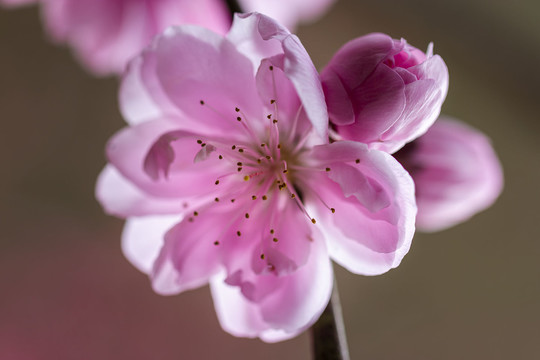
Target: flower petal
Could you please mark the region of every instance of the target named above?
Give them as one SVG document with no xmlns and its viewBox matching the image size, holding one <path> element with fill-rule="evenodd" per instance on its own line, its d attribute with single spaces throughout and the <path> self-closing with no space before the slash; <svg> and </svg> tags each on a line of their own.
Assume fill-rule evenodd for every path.
<svg viewBox="0 0 540 360">
<path fill-rule="evenodd" d="M 313 20 L 322 15 L 330 6 L 335 0 L 313 0 L 309 1 L 301 0 L 275 0 L 271 1 L 263 0 L 239 0 L 242 9 L 246 12 L 258 11 L 267 15 L 290 29 L 294 29 L 298 22 Z"/>
<path fill-rule="evenodd" d="M 320 237 L 316 235 L 312 245 L 311 253 L 308 261 L 305 265 L 289 275 L 274 278 L 270 283 L 259 282 L 257 286 L 272 286 L 270 294 L 259 302 L 251 302 L 246 300 L 239 291 L 226 284 L 218 277 L 212 279 L 210 283 L 218 317 L 223 328 L 234 335 L 252 337 L 259 336 L 262 340 L 271 342 L 278 341 L 293 337 L 311 326 L 318 318 L 328 303 L 331 293 L 333 281 L 332 269 L 324 243 Z"/>
<path fill-rule="evenodd" d="M 201 213 L 186 215 L 183 220 L 169 230 L 165 235 L 164 244 L 154 265 L 151 275 L 152 284 L 155 291 L 165 295 L 174 294 L 201 286 L 207 283 L 210 277 L 216 274 L 220 270 L 221 256 L 220 242 L 226 232 L 230 231 L 229 216 L 217 216 L 214 211 L 199 210 Z"/>
<path fill-rule="evenodd" d="M 192 126 L 196 126 L 199 133 L 215 134 L 217 130 L 226 133 L 238 133 L 238 128 L 236 107 L 240 109 L 245 116 L 252 119 L 262 118 L 262 106 L 256 91 L 254 77 L 255 71 L 250 62 L 244 55 L 237 51 L 236 47 L 225 38 L 203 28 L 187 26 L 168 28 L 164 34 L 156 39 L 156 44 L 151 50 L 155 55 L 155 75 L 166 95 L 182 112 L 186 114 Z"/>
<path fill-rule="evenodd" d="M 228 37 L 233 43 L 238 44 L 238 49 L 250 58 L 256 69 L 262 60 L 278 54 L 284 54 L 282 69 L 286 76 L 292 83 L 304 107 L 306 113 L 314 128 L 321 139 L 327 139 L 328 115 L 323 93 L 318 73 L 307 52 L 298 38 L 274 20 L 262 14 L 255 13 L 236 15 Z"/>
<path fill-rule="evenodd" d="M 368 150 L 365 144 L 344 141 L 315 147 L 310 156 L 323 170 L 326 166 L 330 171 L 314 173 L 309 179 L 303 179 L 318 193 L 306 192 L 307 209 L 315 214 L 321 229 L 325 235 L 331 256 L 334 260 L 352 272 L 367 275 L 381 274 L 397 266 L 410 247 L 413 235 L 416 210 L 414 199 L 414 185 L 409 175 L 391 155 L 375 150 Z"/>
<path fill-rule="evenodd" d="M 276 56 L 262 60 L 256 75 L 257 87 L 260 97 L 273 118 L 279 120 L 279 127 L 297 135 L 301 136 L 311 129 L 311 124 L 302 105 L 297 92 L 290 80 L 283 71 L 284 63 L 284 55 L 276 55 Z"/>
<path fill-rule="evenodd" d="M 107 213 L 113 215 L 121 217 L 149 215 L 170 214 L 178 214 L 183 210 L 183 206 L 181 202 L 176 199 L 156 197 L 146 193 L 125 178 L 112 165 L 107 165 L 103 170 L 98 178 L 96 186 L 96 197 Z"/>
<path fill-rule="evenodd" d="M 159 216 L 131 217 L 126 221 L 122 235 L 122 250 L 126 258 L 137 268 L 146 274 L 150 274 L 154 263 L 163 245 L 163 239 L 166 232 L 175 224 L 181 220 L 181 216 L 177 215 Z"/>
<path fill-rule="evenodd" d="M 492 205 L 501 192 L 503 185 L 503 176 L 501 166 L 488 138 L 479 131 L 467 125 L 449 117 L 441 117 L 425 134 L 395 154 L 397 158 L 411 174 L 415 182 L 418 208 L 417 224 L 418 228 L 424 231 L 439 231 L 457 224 Z"/>
<path fill-rule="evenodd" d="M 197 196 L 207 195 L 216 190 L 215 182 L 218 177 L 224 173 L 225 164 L 218 159 L 217 153 L 203 161 L 194 162 L 203 144 L 200 135 L 185 131 L 177 130 L 179 121 L 175 119 L 162 119 L 142 123 L 122 130 L 113 137 L 107 145 L 107 155 L 109 160 L 119 171 L 123 176 L 145 192 L 158 197 L 187 198 Z"/>
<path fill-rule="evenodd" d="M 377 148 L 392 153 L 403 146 L 404 144 L 413 140 L 425 133 L 438 117 L 447 93 L 448 85 L 448 71 L 444 62 L 437 54 L 424 62 L 408 70 L 415 74 L 420 79 L 405 86 L 406 107 L 401 116 L 396 122 L 393 127 L 384 133 L 381 138 L 384 142 Z"/>
</svg>

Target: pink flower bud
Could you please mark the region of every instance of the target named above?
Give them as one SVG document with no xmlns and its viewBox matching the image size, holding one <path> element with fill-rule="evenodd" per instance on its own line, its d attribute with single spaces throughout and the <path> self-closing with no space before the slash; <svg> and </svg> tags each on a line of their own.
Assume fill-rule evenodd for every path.
<svg viewBox="0 0 540 360">
<path fill-rule="evenodd" d="M 405 40 L 395 40 L 384 34 L 374 33 L 350 41 L 341 48 L 322 72 L 321 76 L 331 121 L 339 135 L 344 139 L 363 142 L 374 148 L 392 153 L 427 131 L 438 116 L 448 88 L 448 72 L 444 61 L 437 55 L 432 55 L 432 46 L 430 45 L 426 54 L 407 44 Z"/>
<path fill-rule="evenodd" d="M 427 133 L 397 152 L 395 156 L 411 175 L 415 183 L 418 210 L 417 219 L 417 228 L 426 231 L 436 231 L 453 226 L 468 219 L 475 214 L 491 206 L 502 191 L 503 183 L 503 176 L 501 166 L 488 138 L 479 131 L 460 122 L 443 116 L 431 127 Z"/>
</svg>

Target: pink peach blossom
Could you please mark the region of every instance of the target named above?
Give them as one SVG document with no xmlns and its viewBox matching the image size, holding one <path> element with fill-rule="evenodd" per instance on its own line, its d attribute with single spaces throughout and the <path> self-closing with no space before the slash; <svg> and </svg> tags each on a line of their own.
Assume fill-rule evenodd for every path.
<svg viewBox="0 0 540 360">
<path fill-rule="evenodd" d="M 353 40 L 344 45 L 334 56 L 322 72 L 321 76 L 331 121 L 341 138 L 363 142 L 374 148 L 393 153 L 404 145 L 427 131 L 438 116 L 448 88 L 448 72 L 445 64 L 439 55 L 432 55 L 432 44 L 426 54 L 407 44 L 405 40 L 395 40 L 385 34 L 373 33 Z"/>
<path fill-rule="evenodd" d="M 162 294 L 174 294 L 209 283 L 219 320 L 225 330 L 237 336 L 257 337 L 270 342 L 290 338 L 313 324 L 328 303 L 333 283 L 331 258 L 354 273 L 370 275 L 381 274 L 397 266 L 409 249 L 414 231 L 415 207 L 412 178 L 392 156 L 360 143 L 345 141 L 328 144 L 328 116 L 320 80 L 312 61 L 297 37 L 269 17 L 256 13 L 237 16 L 226 38 L 203 28 L 188 26 L 169 28 L 140 55 L 131 62 L 123 79 L 120 94 L 121 110 L 129 125 L 113 137 L 107 148 L 109 163 L 100 176 L 96 188 L 97 197 L 108 213 L 128 218 L 122 239 L 125 256 L 139 269 L 149 274 L 155 291 Z"/>
<path fill-rule="evenodd" d="M 336 0 L 250 0 L 238 0 L 243 11 L 248 12 L 257 11 L 273 18 L 290 29 L 294 29 L 298 23 L 313 21 L 320 17 Z"/>
<path fill-rule="evenodd" d="M 68 44 L 73 48 L 78 58 L 93 72 L 99 75 L 107 75 L 122 72 L 128 60 L 141 51 L 155 35 L 172 25 L 189 24 L 197 24 L 222 33 L 228 30 L 230 23 L 228 11 L 222 0 L 79 0 L 41 0 L 46 28 L 55 41 Z"/>
<path fill-rule="evenodd" d="M 488 138 L 480 132 L 463 123 L 448 117 L 440 117 L 425 135 L 408 144 L 394 155 L 409 172 L 413 178 L 416 188 L 416 196 L 418 209 L 417 224 L 418 228 L 424 231 L 437 231 L 450 227 L 466 220 L 475 214 L 491 206 L 502 191 L 503 183 L 503 176 L 501 166 Z"/>
</svg>

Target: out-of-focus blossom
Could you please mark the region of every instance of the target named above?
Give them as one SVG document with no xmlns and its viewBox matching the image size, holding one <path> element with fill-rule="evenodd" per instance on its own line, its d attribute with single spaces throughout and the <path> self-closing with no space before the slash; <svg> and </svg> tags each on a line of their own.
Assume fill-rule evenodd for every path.
<svg viewBox="0 0 540 360">
<path fill-rule="evenodd" d="M 222 34 L 227 32 L 231 23 L 231 16 L 224 0 L 11 0 L 0 0 L 0 5 L 11 7 L 40 2 L 42 6 L 44 23 L 53 40 L 71 47 L 80 61 L 92 72 L 97 75 L 119 74 L 123 72 L 128 61 L 150 43 L 151 39 L 169 26 L 187 24 L 200 25 Z M 247 12 L 256 11 L 270 15 L 290 28 L 294 28 L 299 21 L 310 21 L 321 15 L 335 0 L 317 0 L 313 1 L 299 0 L 285 1 L 251 0 L 238 0 L 242 10 Z"/>
<path fill-rule="evenodd" d="M 333 280 L 330 258 L 355 273 L 371 275 L 381 274 L 397 266 L 409 249 L 413 235 L 416 209 L 412 179 L 397 161 L 387 153 L 369 149 L 365 144 L 345 141 L 328 144 L 328 118 L 322 89 L 316 69 L 298 38 L 272 19 L 260 14 L 238 15 L 226 38 L 202 28 L 189 26 L 170 28 L 129 65 L 121 86 L 120 100 L 123 114 L 130 125 L 113 137 L 106 150 L 110 163 L 101 174 L 96 189 L 98 199 L 108 213 L 128 218 L 122 240 L 125 254 L 138 268 L 150 275 L 155 292 L 173 294 L 209 283 L 220 322 L 225 330 L 237 336 L 258 337 L 266 341 L 278 341 L 294 336 L 314 323 L 329 301 Z"/>
<path fill-rule="evenodd" d="M 107 75 L 124 71 L 127 62 L 149 44 L 152 38 L 170 25 L 197 24 L 224 34 L 230 26 L 230 16 L 224 2 L 220 0 L 62 0 L 41 0 L 43 8 L 45 24 L 54 41 L 67 44 L 73 48 L 77 56 L 90 70 L 99 75 Z"/>
<path fill-rule="evenodd" d="M 448 70 L 440 56 L 432 54 L 432 44 L 426 54 L 407 44 L 405 40 L 396 40 L 384 34 L 374 33 L 353 40 L 344 45 L 334 56 L 321 74 L 322 81 L 331 121 L 339 135 L 344 139 L 359 141 L 367 144 L 371 147 L 392 153 L 427 131 L 438 116 L 448 88 Z"/>
<path fill-rule="evenodd" d="M 237 0 L 245 12 L 258 11 L 275 19 L 292 30 L 295 28 L 298 23 L 303 22 L 313 21 L 324 14 L 328 9 L 336 0 L 250 0 Z"/>
<path fill-rule="evenodd" d="M 416 188 L 416 196 L 418 208 L 417 223 L 418 228 L 425 231 L 436 231 L 444 229 L 466 220 L 475 214 L 492 205 L 502 190 L 503 184 L 502 168 L 488 138 L 482 133 L 459 121 L 446 117 L 440 117 L 425 135 L 408 144 L 394 155 L 409 172 L 413 178 Z"/>
</svg>

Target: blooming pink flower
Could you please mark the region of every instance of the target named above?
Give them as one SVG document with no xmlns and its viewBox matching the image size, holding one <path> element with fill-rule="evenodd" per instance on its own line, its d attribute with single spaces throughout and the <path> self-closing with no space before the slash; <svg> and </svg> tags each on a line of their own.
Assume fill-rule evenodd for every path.
<svg viewBox="0 0 540 360">
<path fill-rule="evenodd" d="M 231 31 L 224 37 L 202 28 L 189 26 L 170 28 L 130 64 L 123 80 L 120 93 L 121 109 L 129 125 L 112 138 L 107 148 L 109 163 L 101 174 L 96 189 L 98 199 L 109 213 L 128 218 L 122 239 L 124 253 L 133 264 L 150 275 L 154 290 L 162 294 L 173 294 L 209 283 L 219 319 L 224 329 L 237 336 L 259 337 L 266 341 L 277 341 L 294 336 L 314 323 L 329 301 L 333 280 L 330 258 L 355 273 L 371 275 L 381 274 L 397 266 L 409 249 L 414 230 L 415 206 L 412 179 L 393 157 L 384 152 L 369 149 L 364 144 L 346 141 L 329 144 L 327 134 L 328 116 L 319 77 L 311 60 L 298 38 L 272 19 L 260 14 L 236 15 Z"/>
<path fill-rule="evenodd" d="M 503 184 L 503 178 L 501 166 L 488 138 L 480 132 L 456 120 L 446 117 L 440 117 L 425 135 L 408 144 L 394 155 L 409 172 L 413 178 L 416 188 L 416 196 L 418 209 L 417 227 L 425 231 L 436 231 L 444 229 L 466 220 L 478 212 L 483 210 L 492 205 L 501 192 Z"/>
<path fill-rule="evenodd" d="M 339 135 L 344 139 L 360 141 L 374 148 L 392 153 L 415 138 L 426 132 L 439 115 L 441 106 L 446 96 L 448 85 L 448 72 L 445 64 L 439 56 L 432 54 L 432 44 L 426 54 L 407 44 L 405 40 L 395 40 L 384 34 L 374 33 L 353 40 L 344 45 L 334 56 L 321 74 L 322 81 L 331 121 Z"/>
<path fill-rule="evenodd" d="M 328 9 L 336 0 L 274 0 L 270 1 L 266 0 L 237 0 L 241 6 L 243 11 L 248 12 L 257 11 L 273 18 L 290 29 L 294 29 L 299 22 L 303 22 L 315 20 L 328 10 Z"/>
</svg>

